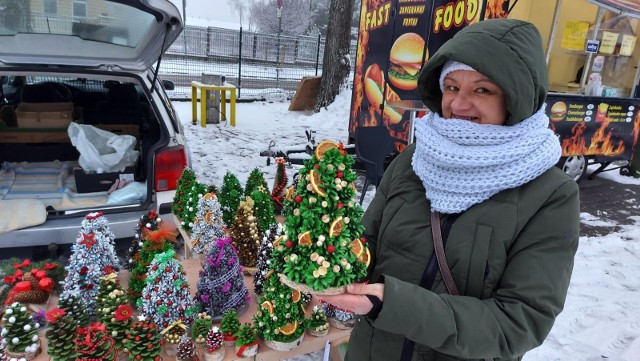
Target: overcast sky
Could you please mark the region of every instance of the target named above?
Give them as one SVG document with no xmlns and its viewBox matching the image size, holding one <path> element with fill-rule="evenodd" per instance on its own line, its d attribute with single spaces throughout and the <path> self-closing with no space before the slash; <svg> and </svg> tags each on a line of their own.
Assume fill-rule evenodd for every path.
<svg viewBox="0 0 640 361">
<path fill-rule="evenodd" d="M 186 1 L 186 9 L 187 17 L 193 17 L 206 18 L 221 21 L 239 23 L 239 16 L 234 12 L 228 4 L 228 0 L 171 0 L 179 9 L 182 13 L 182 1 Z M 243 0 L 235 0 L 239 2 Z"/>
</svg>

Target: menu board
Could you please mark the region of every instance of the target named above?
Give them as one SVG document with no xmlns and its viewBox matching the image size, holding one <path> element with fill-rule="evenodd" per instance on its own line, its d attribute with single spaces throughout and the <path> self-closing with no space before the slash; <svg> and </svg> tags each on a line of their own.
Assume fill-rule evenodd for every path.
<svg viewBox="0 0 640 361">
<path fill-rule="evenodd" d="M 550 119 L 550 126 L 559 136 L 561 143 L 563 156 L 582 155 L 602 156 L 614 159 L 631 159 L 634 146 L 640 130 L 640 115 L 638 111 L 640 104 L 640 99 L 627 99 L 596 97 L 584 97 L 554 94 L 550 94 L 546 100 L 546 112 Z"/>
</svg>

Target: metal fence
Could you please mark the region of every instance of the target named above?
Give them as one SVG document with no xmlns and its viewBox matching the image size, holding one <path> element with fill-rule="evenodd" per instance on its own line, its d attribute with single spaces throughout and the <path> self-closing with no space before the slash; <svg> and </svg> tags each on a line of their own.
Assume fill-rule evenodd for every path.
<svg viewBox="0 0 640 361">
<path fill-rule="evenodd" d="M 299 36 L 295 37 L 273 34 L 265 34 L 213 27 L 186 26 L 185 29 L 164 55 L 159 72 L 162 79 L 172 80 L 177 88 L 168 94 L 175 99 L 191 98 L 190 81 L 201 80 L 202 72 L 226 76 L 226 81 L 239 87 L 238 97 L 244 99 L 263 99 L 273 94 L 292 95 L 303 77 L 321 75 L 325 40 L 320 37 Z M 351 44 L 350 54 L 352 63 L 355 64 L 356 41 Z"/>
</svg>

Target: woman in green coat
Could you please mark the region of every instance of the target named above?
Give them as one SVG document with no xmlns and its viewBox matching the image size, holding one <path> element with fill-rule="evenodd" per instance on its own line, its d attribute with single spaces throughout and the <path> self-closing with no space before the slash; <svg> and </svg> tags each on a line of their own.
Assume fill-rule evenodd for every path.
<svg viewBox="0 0 640 361">
<path fill-rule="evenodd" d="M 532 24 L 516 20 L 499 19 L 483 21 L 466 27 L 436 52 L 421 73 L 418 83 L 420 96 L 432 112 L 416 123 L 416 144 L 409 147 L 389 166 L 363 219 L 365 235 L 372 257 L 369 272 L 369 284 L 350 284 L 345 295 L 323 296 L 324 300 L 360 315 L 352 332 L 346 360 L 520 360 L 525 353 L 543 342 L 564 304 L 579 238 L 579 196 L 577 184 L 555 166 L 561 154 L 560 142 L 548 126 L 549 120 L 544 111 L 548 82 L 545 58 L 539 33 Z M 446 266 L 460 295 L 449 294 L 439 267 L 433 241 L 439 234 L 443 239 Z M 431 218 L 439 220 L 441 230 L 432 227 Z"/>
</svg>

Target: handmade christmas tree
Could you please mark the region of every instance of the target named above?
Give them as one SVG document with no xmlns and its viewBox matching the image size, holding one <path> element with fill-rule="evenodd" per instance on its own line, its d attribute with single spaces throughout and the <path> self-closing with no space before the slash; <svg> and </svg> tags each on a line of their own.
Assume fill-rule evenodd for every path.
<svg viewBox="0 0 640 361">
<path fill-rule="evenodd" d="M 264 178 L 264 173 L 258 168 L 254 168 L 250 173 L 245 186 L 244 192 L 244 196 L 251 196 L 254 190 L 260 187 L 267 189 L 267 184 Z"/>
<path fill-rule="evenodd" d="M 194 171 L 190 168 L 186 167 L 177 181 L 176 192 L 173 199 L 171 211 L 175 215 L 182 220 L 184 220 L 183 216 L 187 207 L 189 195 L 194 184 L 197 183 L 196 179 L 196 175 Z"/>
<path fill-rule="evenodd" d="M 320 337 L 326 335 L 329 330 L 329 324 L 326 316 L 324 312 L 321 308 L 314 306 L 313 311 L 309 318 L 305 320 L 306 327 L 308 331 L 311 335 Z"/>
<path fill-rule="evenodd" d="M 189 287 L 183 267 L 175 258 L 175 250 L 170 250 L 156 255 L 151 264 L 147 276 L 146 285 L 143 290 L 141 299 L 138 302 L 138 309 L 145 315 L 151 318 L 156 325 L 165 328 L 177 320 L 181 320 L 188 325 L 193 321 L 193 317 L 198 313 L 189 294 Z"/>
<path fill-rule="evenodd" d="M 262 295 L 263 283 L 267 274 L 270 270 L 271 262 L 270 260 L 275 239 L 279 236 L 282 231 L 282 225 L 278 223 L 275 223 L 268 229 L 263 238 L 258 252 L 257 269 L 256 273 L 253 276 L 254 291 L 256 295 L 260 296 Z"/>
<path fill-rule="evenodd" d="M 257 261 L 258 250 L 261 240 L 257 226 L 257 221 L 253 211 L 254 203 L 251 197 L 246 197 L 244 201 L 241 201 L 233 221 L 233 225 L 231 231 L 231 236 L 233 243 L 237 250 L 240 264 L 245 267 L 256 267 Z"/>
<path fill-rule="evenodd" d="M 3 337 L 1 335 L 0 337 L 0 361 L 6 361 L 7 359 L 6 355 L 5 354 L 5 347 L 6 345 Z M 3 330 L 1 326 L 0 329 L 1 330 Z"/>
<path fill-rule="evenodd" d="M 100 282 L 97 301 L 97 312 L 100 322 L 105 325 L 107 333 L 114 340 L 116 348 L 120 350 L 124 348 L 124 341 L 128 330 L 131 324 L 132 310 L 128 303 L 127 297 L 124 291 L 118 282 L 117 274 L 111 273 L 106 276 L 100 278 Z"/>
<path fill-rule="evenodd" d="M 173 249 L 178 232 L 163 221 L 160 220 L 155 230 L 146 227 L 142 232 L 140 242 L 142 243 L 137 255 L 134 259 L 128 286 L 128 297 L 130 302 L 135 304 L 140 297 L 145 286 L 145 282 L 149 265 L 156 255 Z"/>
<path fill-rule="evenodd" d="M 249 299 L 248 291 L 244 283 L 242 272 L 237 255 L 233 247 L 229 238 L 218 239 L 214 245 L 212 245 L 203 265 L 203 269 L 199 272 L 199 278 L 195 299 L 200 305 L 202 310 L 212 317 L 219 317 L 229 310 L 237 310 L 245 306 Z"/>
<path fill-rule="evenodd" d="M 177 360 L 184 361 L 197 361 L 198 359 L 196 351 L 196 346 L 193 340 L 185 335 L 180 341 L 178 345 L 178 351 L 176 356 Z"/>
<path fill-rule="evenodd" d="M 217 199 L 217 196 L 213 193 L 206 193 L 200 200 L 198 204 L 198 209 L 195 221 L 191 235 L 192 239 L 192 252 L 200 254 L 207 254 L 209 250 L 210 244 L 223 237 L 227 234 L 226 226 L 223 221 L 223 215 L 220 204 Z"/>
<path fill-rule="evenodd" d="M 37 331 L 38 325 L 33 323 L 32 316 L 27 313 L 27 307 L 19 302 L 14 302 L 6 308 L 1 320 L 4 326 L 3 337 L 7 342 L 5 350 L 5 354 L 10 358 L 16 358 L 25 357 L 24 354 L 36 355 L 39 351 L 39 344 Z"/>
<path fill-rule="evenodd" d="M 126 268 L 131 272 L 139 263 L 140 256 L 138 254 L 143 244 L 142 236 L 145 231 L 153 231 L 158 229 L 158 224 L 160 220 L 155 210 L 151 210 L 145 214 L 142 215 L 134 230 L 134 236 L 128 254 L 128 261 Z"/>
<path fill-rule="evenodd" d="M 344 292 L 344 286 L 364 279 L 369 261 L 368 249 L 361 240 L 363 229 L 361 222 L 363 210 L 355 200 L 356 193 L 353 184 L 357 174 L 351 169 L 354 161 L 339 145 L 330 141 L 324 141 L 317 147 L 313 157 L 305 162 L 305 166 L 299 171 L 301 178 L 290 199 L 285 201 L 292 209 L 286 220 L 286 235 L 275 241 L 274 256 L 280 258 L 281 269 L 276 270 L 282 274 L 282 280 L 290 286 L 304 291 L 313 289 L 316 293 L 336 294 Z"/>
<path fill-rule="evenodd" d="M 162 337 L 156 325 L 149 319 L 145 319 L 141 317 L 143 320 L 136 322 L 132 325 L 130 333 L 127 336 L 127 343 L 128 361 L 161 361 L 160 355 L 162 351 Z"/>
<path fill-rule="evenodd" d="M 47 352 L 53 361 L 73 361 L 76 357 L 76 352 L 75 347 L 69 347 L 73 346 L 76 337 L 77 323 L 66 313 L 64 309 L 55 308 L 47 312 L 46 317 L 49 327 L 46 332 L 47 346 Z"/>
<path fill-rule="evenodd" d="M 66 293 L 61 294 L 58 303 L 58 308 L 63 309 L 70 319 L 74 321 L 77 325 L 81 327 L 85 327 L 89 325 L 89 318 L 85 306 L 85 304 L 81 301 L 79 293 L 76 291 L 71 291 Z"/>
<path fill-rule="evenodd" d="M 193 340 L 197 343 L 201 344 L 205 342 L 207 334 L 213 324 L 213 321 L 211 316 L 204 312 L 200 312 L 194 320 L 193 324 L 191 328 L 191 336 Z"/>
<path fill-rule="evenodd" d="M 258 342 L 257 336 L 256 329 L 251 323 L 246 323 L 241 325 L 236 332 L 236 338 L 235 345 L 236 355 L 240 357 L 250 357 L 254 356 L 257 352 Z"/>
<path fill-rule="evenodd" d="M 96 298 L 96 304 L 97 308 L 96 312 L 100 321 L 101 322 L 106 325 L 107 321 L 110 321 L 115 311 L 118 306 L 127 302 L 127 300 L 124 292 L 118 281 L 117 273 L 113 272 L 99 278 L 98 292 Z"/>
<path fill-rule="evenodd" d="M 274 205 L 274 210 L 276 214 L 282 214 L 283 208 L 284 199 L 286 192 L 286 187 L 288 183 L 286 172 L 285 163 L 285 159 L 279 156 L 276 160 L 276 164 L 277 168 L 274 182 L 271 193 L 271 197 Z"/>
<path fill-rule="evenodd" d="M 72 252 L 67 270 L 67 275 L 64 281 L 63 293 L 78 291 L 81 300 L 84 304 L 89 315 L 95 315 L 95 300 L 98 289 L 99 278 L 106 274 L 105 270 L 110 268 L 116 270 L 120 268 L 119 262 L 115 252 L 114 241 L 115 237 L 109 228 L 108 221 L 101 212 L 88 214 L 82 222 L 82 227 L 78 237 L 72 247 Z"/>
<path fill-rule="evenodd" d="M 220 329 L 224 337 L 225 341 L 233 340 L 234 342 L 237 338 L 236 333 L 239 330 L 240 326 L 238 315 L 235 309 L 232 309 L 225 311 L 222 317 Z"/>
<path fill-rule="evenodd" d="M 300 291 L 292 289 L 281 283 L 277 276 L 272 275 L 265 280 L 264 291 L 259 301 L 258 311 L 254 317 L 254 323 L 257 327 L 257 330 L 264 340 L 282 342 L 286 343 L 294 341 L 303 335 L 305 330 L 304 325 L 305 313 L 302 301 L 302 295 Z"/>
<path fill-rule="evenodd" d="M 98 361 L 102 360 L 107 361 L 115 360 L 116 352 L 113 339 L 109 337 L 103 324 L 97 322 L 87 327 L 78 329 L 75 341 L 77 356 L 75 361 Z"/>
<path fill-rule="evenodd" d="M 273 203 L 270 195 L 266 188 L 259 186 L 250 194 L 254 202 L 254 211 L 260 236 L 262 237 L 270 225 L 276 223 L 275 214 L 273 207 Z"/>
<path fill-rule="evenodd" d="M 225 225 L 231 225 L 235 215 L 244 191 L 237 177 L 232 172 L 227 172 L 223 179 L 223 184 L 218 197 L 223 213 L 223 220 Z"/>
<path fill-rule="evenodd" d="M 223 335 L 221 331 L 218 327 L 214 326 L 207 332 L 205 347 L 205 352 L 213 353 L 219 350 L 224 347 L 224 342 Z"/>
</svg>

